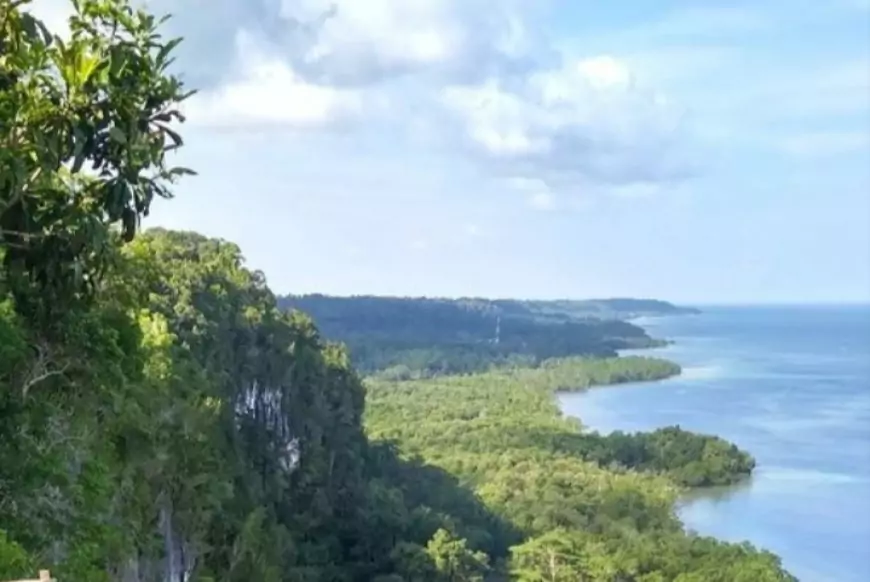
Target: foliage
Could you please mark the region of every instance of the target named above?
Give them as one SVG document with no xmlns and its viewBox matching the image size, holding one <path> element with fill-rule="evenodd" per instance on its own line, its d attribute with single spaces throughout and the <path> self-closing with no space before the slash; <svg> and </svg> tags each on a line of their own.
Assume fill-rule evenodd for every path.
<svg viewBox="0 0 870 582">
<path fill-rule="evenodd" d="M 436 571 L 446 580 L 453 582 L 482 582 L 484 575 L 488 568 L 488 557 L 481 552 L 473 552 L 468 549 L 466 540 L 458 538 L 445 529 L 439 529 L 426 546 L 426 554 L 432 559 Z"/>
<path fill-rule="evenodd" d="M 534 581 L 547 580 L 641 581 L 706 579 L 715 563 L 723 562 L 722 570 L 737 579 L 755 574 L 760 580 L 792 581 L 774 556 L 747 546 L 734 546 L 686 533 L 673 513 L 680 487 L 730 483 L 748 475 L 755 463 L 749 455 L 722 440 L 669 427 L 650 433 L 601 435 L 582 431 L 578 422 L 561 417 L 553 398 L 554 391 L 668 376 L 679 368 L 656 359 L 632 357 L 605 360 L 578 358 L 548 361 L 535 369 L 518 368 L 460 377 L 445 377 L 403 382 L 369 381 L 366 426 L 371 438 L 396 443 L 405 455 L 418 457 L 457 476 L 461 483 L 473 489 L 486 506 L 526 539 L 517 544 L 509 535 L 498 538 L 508 543 L 492 547 L 493 564 L 508 552 L 511 579 Z"/>
<path fill-rule="evenodd" d="M 384 297 L 355 297 L 345 298 L 310 295 L 279 298 L 281 307 L 301 310 L 312 315 L 326 336 L 345 343 L 348 347 L 354 364 L 361 372 L 387 379 L 401 380 L 454 373 L 471 373 L 495 367 L 534 365 L 549 358 L 577 355 L 615 356 L 618 349 L 651 347 L 662 343 L 647 336 L 643 329 L 623 321 L 597 317 L 604 314 L 600 307 L 610 302 L 524 302 L 511 300 L 394 298 Z M 677 310 L 673 305 L 656 303 L 646 309 Z"/>
<path fill-rule="evenodd" d="M 625 434 L 617 431 L 606 436 L 596 434 L 579 436 L 573 442 L 566 438 L 565 446 L 588 459 L 593 460 L 604 466 L 613 463 L 639 470 L 666 473 L 679 484 L 691 487 L 701 487 L 732 484 L 750 475 L 755 466 L 755 460 L 747 453 L 740 450 L 734 445 L 714 436 L 699 435 L 682 430 L 678 427 L 665 427 L 649 433 Z"/>
<path fill-rule="evenodd" d="M 65 582 L 100 581 L 448 582 L 556 577 L 551 555 L 577 576 L 598 580 L 697 582 L 701 580 L 791 582 L 774 557 L 746 546 L 724 544 L 686 534 L 672 512 L 678 482 L 718 482 L 747 470 L 746 455 L 720 441 L 669 428 L 651 435 L 604 437 L 579 432 L 576 424 L 557 416 L 552 391 L 666 376 L 676 371 L 671 364 L 645 359 L 543 361 L 548 354 L 599 353 L 651 340 L 638 328 L 621 322 L 564 321 L 539 309 L 535 317 L 506 317 L 503 360 L 540 363 L 536 370 L 514 368 L 477 376 L 410 382 L 373 382 L 365 435 L 363 421 L 366 390 L 343 348 L 323 340 L 309 317 L 281 309 L 261 273 L 247 269 L 238 246 L 192 233 L 155 230 L 133 237 L 154 196 L 168 196 L 167 183 L 186 170 L 167 169 L 164 155 L 181 141 L 168 126 L 184 93 L 166 68 L 175 41 L 162 41 L 153 16 L 130 8 L 126 0 L 77 0 L 68 40 L 53 35 L 22 9 L 28 0 L 0 0 L 0 255 L 0 538 L 0 577 L 27 577 L 38 565 Z M 450 348 L 457 355 L 478 339 L 461 325 L 438 329 L 435 321 L 403 335 L 395 318 L 380 330 L 387 361 L 401 362 L 403 349 Z M 491 352 L 478 352 L 464 370 L 489 365 Z M 469 315 L 484 330 L 492 321 Z M 451 370 L 426 364 L 416 371 Z"/>
<path fill-rule="evenodd" d="M 20 573 L 33 570 L 34 566 L 32 558 L 14 541 L 9 540 L 5 531 L 0 530 L 0 578 L 7 579 L 15 577 Z"/>
<path fill-rule="evenodd" d="M 512 549 L 511 576 L 519 582 L 574 582 L 580 580 L 591 582 L 610 582 L 615 580 L 637 582 L 658 582 L 666 580 L 677 582 L 753 582 L 794 582 L 794 578 L 782 572 L 778 558 L 766 552 L 760 552 L 746 544 L 726 544 L 709 538 L 657 534 L 639 536 L 616 532 L 603 536 L 595 536 L 581 531 L 553 530 Z"/>
<path fill-rule="evenodd" d="M 368 480 L 376 465 L 361 427 L 364 392 L 342 349 L 323 342 L 308 318 L 279 311 L 260 274 L 246 270 L 237 246 L 190 233 L 152 231 L 139 236 L 111 261 L 93 305 L 74 312 L 88 333 L 68 337 L 67 352 L 83 364 L 46 379 L 26 395 L 7 382 L 1 390 L 0 522 L 18 546 L 66 580 L 98 580 L 159 571 L 173 580 L 184 571 L 221 580 L 363 580 L 389 566 L 392 546 L 370 549 L 368 528 L 381 517 L 366 514 L 377 498 L 395 496 L 393 489 Z M 3 337 L 28 337 L 20 317 L 9 308 L 0 322 Z M 27 368 L 34 355 L 14 349 L 0 352 L 9 369 Z M 389 539 L 399 540 L 402 529 L 390 536 L 387 524 L 379 530 Z M 431 531 L 443 524 L 435 519 Z"/>
<path fill-rule="evenodd" d="M 187 96 L 179 79 L 167 73 L 171 53 L 179 40 L 164 40 L 157 31 L 159 21 L 146 12 L 132 9 L 127 0 L 76 0 L 68 38 L 55 35 L 25 9 L 31 0 L 0 0 L 0 243 L 3 249 L 3 277 L 17 301 L 17 308 L 33 322 L 47 326 L 73 302 L 94 289 L 106 253 L 113 245 L 108 227 L 118 224 L 127 241 L 134 236 L 139 218 L 147 215 L 154 196 L 169 197 L 167 184 L 190 170 L 166 166 L 166 153 L 181 145 L 181 138 L 170 126 L 183 118 L 176 108 Z"/>
</svg>

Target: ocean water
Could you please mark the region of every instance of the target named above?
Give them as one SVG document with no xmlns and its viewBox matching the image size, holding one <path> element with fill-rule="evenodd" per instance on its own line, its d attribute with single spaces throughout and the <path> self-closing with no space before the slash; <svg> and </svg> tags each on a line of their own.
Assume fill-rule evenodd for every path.
<svg viewBox="0 0 870 582">
<path fill-rule="evenodd" d="M 559 397 L 563 411 L 595 430 L 647 430 L 666 425 L 722 436 L 753 454 L 759 464 L 752 479 L 747 484 L 694 496 L 683 503 L 680 512 L 687 528 L 733 542 L 747 540 L 781 556 L 786 567 L 803 582 L 870 582 L 870 306 L 835 307 L 756 307 L 708 308 L 700 315 L 650 319 L 638 322 L 655 336 L 675 340 L 676 345 L 639 353 L 670 358 L 685 367 L 682 377 L 659 382 L 603 388 Z"/>
</svg>

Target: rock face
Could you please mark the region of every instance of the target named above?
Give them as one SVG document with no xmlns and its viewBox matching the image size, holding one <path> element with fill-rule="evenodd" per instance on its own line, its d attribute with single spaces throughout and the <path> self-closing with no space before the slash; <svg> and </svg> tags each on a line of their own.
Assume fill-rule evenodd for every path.
<svg viewBox="0 0 870 582">
<path fill-rule="evenodd" d="M 196 551 L 190 543 L 179 535 L 173 521 L 172 509 L 170 503 L 164 503 L 160 510 L 158 523 L 159 533 L 162 543 L 163 557 L 140 555 L 129 558 L 124 564 L 110 570 L 109 574 L 112 579 L 121 582 L 188 582 L 193 572 L 197 557 Z"/>
</svg>

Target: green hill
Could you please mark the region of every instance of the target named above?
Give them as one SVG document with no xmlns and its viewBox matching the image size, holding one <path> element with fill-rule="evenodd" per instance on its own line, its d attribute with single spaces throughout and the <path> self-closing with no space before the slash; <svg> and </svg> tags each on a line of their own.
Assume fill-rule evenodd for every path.
<svg viewBox="0 0 870 582">
<path fill-rule="evenodd" d="M 617 350 L 660 346 L 663 341 L 652 338 L 641 328 L 622 319 L 642 315 L 682 314 L 690 311 L 662 301 L 627 299 L 542 301 L 381 297 L 371 296 L 340 297 L 320 295 L 279 297 L 279 306 L 302 311 L 312 316 L 325 336 L 348 345 L 354 365 L 365 374 L 379 373 L 397 378 L 429 376 L 446 373 L 468 373 L 496 366 L 517 364 L 534 365 L 548 358 L 582 355 L 607 357 L 616 355 Z"/>
</svg>

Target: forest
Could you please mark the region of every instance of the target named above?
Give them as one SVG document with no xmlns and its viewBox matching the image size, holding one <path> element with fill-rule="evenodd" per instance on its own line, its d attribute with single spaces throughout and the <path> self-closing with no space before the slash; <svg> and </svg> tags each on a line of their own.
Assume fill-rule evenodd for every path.
<svg viewBox="0 0 870 582">
<path fill-rule="evenodd" d="M 484 371 L 493 367 L 534 366 L 547 359 L 576 355 L 613 356 L 621 349 L 663 346 L 663 341 L 650 338 L 642 328 L 616 318 L 641 314 L 666 314 L 691 312 L 664 302 L 641 300 L 542 301 L 406 298 L 364 296 L 343 298 L 317 295 L 279 297 L 279 305 L 286 309 L 296 309 L 311 315 L 325 335 L 348 346 L 353 365 L 362 372 L 392 379 L 414 379 L 452 373 L 458 374 Z"/>
<path fill-rule="evenodd" d="M 648 435 L 599 436 L 558 415 L 552 392 L 675 373 L 671 365 L 647 359 L 542 359 L 535 368 L 512 366 L 476 374 L 401 381 L 361 380 L 344 347 L 326 340 L 308 315 L 283 309 L 260 272 L 248 269 L 238 245 L 192 233 L 140 228 L 153 203 L 169 204 L 177 181 L 194 171 L 169 165 L 168 154 L 182 146 L 180 105 L 191 93 L 170 70 L 176 40 L 160 36 L 161 19 L 122 0 L 75 0 L 69 35 L 61 39 L 28 12 L 29 0 L 0 0 L 0 581 L 29 578 L 45 567 L 58 582 L 418 582 L 522 581 L 659 582 L 791 582 L 775 556 L 745 544 L 729 544 L 685 532 L 674 513 L 680 487 L 733 481 L 751 471 L 751 457 L 714 437 L 689 434 L 674 426 Z"/>
</svg>

